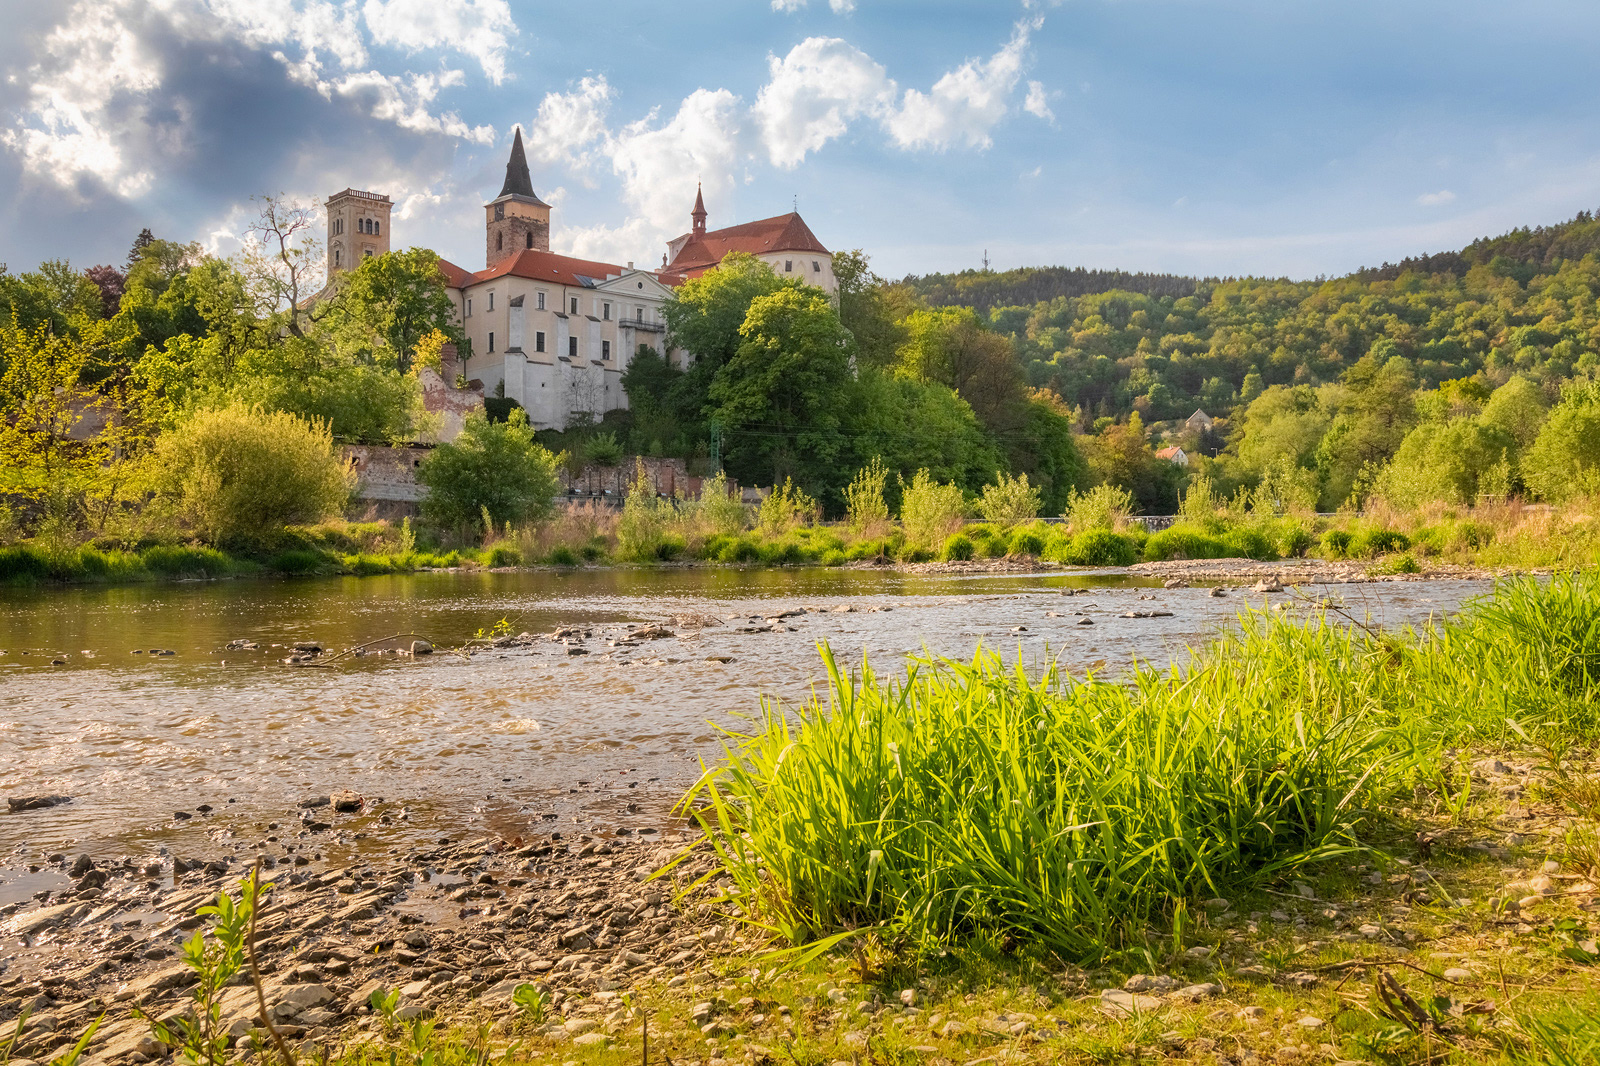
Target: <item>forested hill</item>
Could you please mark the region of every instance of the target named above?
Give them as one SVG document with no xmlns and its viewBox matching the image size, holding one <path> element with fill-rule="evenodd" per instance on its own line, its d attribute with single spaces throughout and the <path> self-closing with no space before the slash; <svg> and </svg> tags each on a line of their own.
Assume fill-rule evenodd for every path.
<svg viewBox="0 0 1600 1066">
<path fill-rule="evenodd" d="M 1004 272 L 968 270 L 957 274 L 934 274 L 906 277 L 902 282 L 929 304 L 935 306 L 970 306 L 984 313 L 997 306 L 1039 303 L 1062 297 L 1077 297 L 1112 291 L 1131 292 L 1154 297 L 1182 297 L 1194 295 L 1201 284 L 1200 279 L 1167 274 L 1131 273 L 1118 270 L 1091 270 L 1083 268 L 1045 267 L 1041 268 L 1021 268 Z"/>
<path fill-rule="evenodd" d="M 909 275 L 900 282 L 932 306 L 969 306 L 986 313 L 996 307 L 1033 305 L 1063 297 L 1073 298 L 1117 291 L 1155 297 L 1182 297 L 1208 293 L 1221 280 L 1168 274 L 1089 269 L 1081 267 L 1025 267 L 1007 271 L 969 270 L 954 274 Z M 1407 257 L 1398 262 L 1356 270 L 1349 277 L 1362 281 L 1392 281 L 1407 273 L 1425 275 L 1446 274 L 1461 278 L 1474 266 L 1489 266 L 1499 259 L 1502 273 L 1524 283 L 1536 274 L 1552 272 L 1562 260 L 1576 260 L 1600 251 L 1600 221 L 1585 210 L 1568 221 L 1549 226 L 1518 229 L 1497 237 L 1480 238 L 1462 249 Z"/>
</svg>

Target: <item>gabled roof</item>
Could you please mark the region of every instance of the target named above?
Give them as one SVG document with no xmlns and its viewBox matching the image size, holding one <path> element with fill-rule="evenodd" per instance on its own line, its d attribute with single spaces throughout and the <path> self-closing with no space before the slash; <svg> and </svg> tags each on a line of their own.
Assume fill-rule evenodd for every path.
<svg viewBox="0 0 1600 1066">
<path fill-rule="evenodd" d="M 1183 453 L 1181 447 L 1177 446 L 1170 446 L 1155 452 L 1155 457 L 1170 460 L 1175 458 Z"/>
<path fill-rule="evenodd" d="M 446 279 L 447 287 L 459 289 L 470 283 L 473 277 L 473 273 L 441 257 L 438 261 L 439 267 Z"/>
<path fill-rule="evenodd" d="M 731 252 L 742 252 L 754 255 L 761 255 L 787 251 L 830 255 L 829 250 L 817 239 L 798 213 L 792 213 L 712 231 L 699 235 L 691 233 L 678 238 L 686 241 L 666 269 L 675 273 L 693 274 L 717 265 Z"/>
<path fill-rule="evenodd" d="M 511 276 L 572 286 L 588 287 L 609 277 L 623 273 L 626 268 L 615 264 L 584 260 L 539 250 L 524 250 L 515 256 L 506 258 L 491 268 L 471 274 L 471 283 L 480 283 L 504 276 Z"/>
</svg>

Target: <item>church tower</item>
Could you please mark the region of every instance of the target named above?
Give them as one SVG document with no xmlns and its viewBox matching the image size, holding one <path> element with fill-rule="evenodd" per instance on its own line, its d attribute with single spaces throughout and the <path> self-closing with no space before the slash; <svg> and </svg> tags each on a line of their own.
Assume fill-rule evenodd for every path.
<svg viewBox="0 0 1600 1066">
<path fill-rule="evenodd" d="M 491 269 L 501 261 L 527 250 L 549 251 L 549 229 L 550 207 L 534 194 L 520 130 L 518 126 L 507 165 L 505 181 L 499 196 L 486 205 L 486 266 Z"/>
<path fill-rule="evenodd" d="M 390 216 L 393 205 L 388 196 L 348 188 L 325 201 L 327 224 L 327 273 L 330 278 L 335 274 L 353 268 L 362 259 L 391 251 Z"/>
<path fill-rule="evenodd" d="M 695 204 L 691 213 L 692 225 L 692 233 L 694 237 L 702 237 L 706 232 L 706 222 L 708 214 L 704 205 L 702 193 L 699 183 L 697 183 L 697 191 Z"/>
</svg>

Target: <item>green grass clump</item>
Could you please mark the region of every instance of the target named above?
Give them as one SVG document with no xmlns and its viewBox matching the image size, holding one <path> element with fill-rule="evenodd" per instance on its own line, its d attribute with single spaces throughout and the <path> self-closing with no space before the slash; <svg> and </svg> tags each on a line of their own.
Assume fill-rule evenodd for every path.
<svg viewBox="0 0 1600 1066">
<path fill-rule="evenodd" d="M 941 557 L 947 561 L 967 561 L 972 559 L 974 555 L 974 544 L 971 539 L 960 533 L 956 533 L 947 538 L 943 546 Z"/>
<path fill-rule="evenodd" d="M 1389 529 L 1368 529 L 1354 535 L 1349 544 L 1348 553 L 1351 557 L 1370 558 L 1392 552 L 1401 552 L 1410 548 L 1410 539 L 1401 531 Z"/>
<path fill-rule="evenodd" d="M 931 949 L 968 938 L 1009 936 L 1079 960 L 1112 954 L 1136 928 L 1179 922 L 1183 907 L 1362 849 L 1385 817 L 1445 773 L 1447 749 L 1537 734 L 1565 744 L 1595 738 L 1600 720 L 1600 574 L 1505 582 L 1458 617 L 1419 632 L 1379 633 L 1314 615 L 1297 620 L 1257 613 L 1244 616 L 1241 628 L 1169 671 L 1140 668 L 1118 683 L 1059 676 L 1051 669 L 1036 679 L 981 650 L 970 663 L 920 658 L 898 680 L 844 674 L 824 648 L 828 696 L 789 716 L 770 703 L 756 729 L 732 736 L 724 762 L 708 770 L 683 802 L 707 831 L 744 918 L 797 944 L 867 926 Z"/>
<path fill-rule="evenodd" d="M 831 549 L 822 556 L 821 560 L 822 565 L 829 567 L 837 567 L 845 565 L 848 560 L 845 552 L 837 549 Z"/>
<path fill-rule="evenodd" d="M 1342 559 L 1349 556 L 1353 538 L 1351 533 L 1342 529 L 1333 529 L 1325 532 L 1321 538 L 1321 547 L 1324 555 L 1332 559 Z"/>
<path fill-rule="evenodd" d="M 1015 556 L 1042 556 L 1046 547 L 1046 537 L 1037 529 L 1030 527 L 1020 527 L 1012 533 L 1008 542 L 1008 554 Z"/>
<path fill-rule="evenodd" d="M 1228 553 L 1221 539 L 1188 525 L 1176 525 L 1151 535 L 1146 543 L 1143 555 L 1145 561 L 1195 560 L 1221 558 Z"/>
<path fill-rule="evenodd" d="M 1077 566 L 1130 566 L 1138 560 L 1142 546 L 1135 538 L 1103 529 L 1092 529 L 1076 535 L 1059 550 L 1058 561 Z"/>
<path fill-rule="evenodd" d="M 522 553 L 516 548 L 504 545 L 497 545 L 489 550 L 485 561 L 485 565 L 492 568 L 500 567 L 517 566 L 523 562 Z"/>
<path fill-rule="evenodd" d="M 579 565 L 580 560 L 578 554 L 569 546 L 561 545 L 551 549 L 548 560 L 551 565 L 571 567 Z"/>
<path fill-rule="evenodd" d="M 325 560 L 321 554 L 315 551 L 306 549 L 291 549 L 279 553 L 268 559 L 265 565 L 271 570 L 290 575 L 302 575 L 316 573 L 323 567 Z"/>
<path fill-rule="evenodd" d="M 177 546 L 155 546 L 142 551 L 139 556 L 141 565 L 150 572 L 167 576 L 186 576 L 215 577 L 229 574 L 237 570 L 237 564 L 222 552 L 209 548 Z"/>
<path fill-rule="evenodd" d="M 1241 557 L 1259 561 L 1274 560 L 1280 557 L 1275 547 L 1261 531 L 1247 527 L 1240 527 L 1226 532 L 1221 539 L 1229 557 Z"/>
</svg>

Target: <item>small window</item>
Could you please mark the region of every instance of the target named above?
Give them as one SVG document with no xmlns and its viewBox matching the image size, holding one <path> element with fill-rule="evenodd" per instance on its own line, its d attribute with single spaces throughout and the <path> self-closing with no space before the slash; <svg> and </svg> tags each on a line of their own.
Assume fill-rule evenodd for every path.
<svg viewBox="0 0 1600 1066">
<path fill-rule="evenodd" d="M 495 352 L 495 334 L 491 331 L 488 335 L 488 352 L 491 353 Z"/>
<path fill-rule="evenodd" d="M 602 302 L 602 319 L 608 321 L 611 319 L 611 304 L 608 302 Z"/>
<path fill-rule="evenodd" d="M 536 331 L 535 338 L 535 352 L 545 352 L 545 333 L 542 331 Z"/>
<path fill-rule="evenodd" d="M 337 267 L 341 265 L 341 250 L 335 248 L 334 253 L 334 265 Z"/>
<path fill-rule="evenodd" d="M 373 223 L 373 231 L 374 235 L 381 235 L 381 223 L 375 220 Z"/>
<path fill-rule="evenodd" d="M 579 302 L 578 298 L 574 297 L 570 299 L 570 313 L 576 316 L 579 312 Z"/>
<path fill-rule="evenodd" d="M 542 291 L 536 292 L 536 306 L 538 310 L 546 310 L 546 293 Z"/>
<path fill-rule="evenodd" d="M 532 232 L 528 231 L 525 235 L 525 246 L 528 250 L 533 248 L 533 241 Z"/>
<path fill-rule="evenodd" d="M 821 269 L 820 265 L 820 261 L 814 259 L 812 263 L 814 273 L 820 273 Z"/>
<path fill-rule="evenodd" d="M 792 260 L 785 260 L 785 272 L 793 272 L 793 264 Z"/>
<path fill-rule="evenodd" d="M 371 258 L 374 254 L 374 250 L 371 248 L 367 248 L 365 251 L 365 258 Z"/>
<path fill-rule="evenodd" d="M 569 337 L 569 358 L 576 359 L 578 356 L 578 339 L 575 337 Z"/>
<path fill-rule="evenodd" d="M 501 233 L 496 235 L 496 250 L 503 250 L 503 233 Z"/>
<path fill-rule="evenodd" d="M 488 301 L 487 310 L 491 312 L 494 310 L 494 299 L 495 293 L 491 290 L 488 294 Z"/>
<path fill-rule="evenodd" d="M 466 317 L 470 317 L 472 314 L 472 299 L 468 298 L 466 301 Z"/>
<path fill-rule="evenodd" d="M 611 341 L 602 341 L 602 360 L 609 360 L 611 357 Z"/>
<path fill-rule="evenodd" d="M 635 309 L 635 322 L 644 322 L 644 307 L 639 307 Z"/>
</svg>

